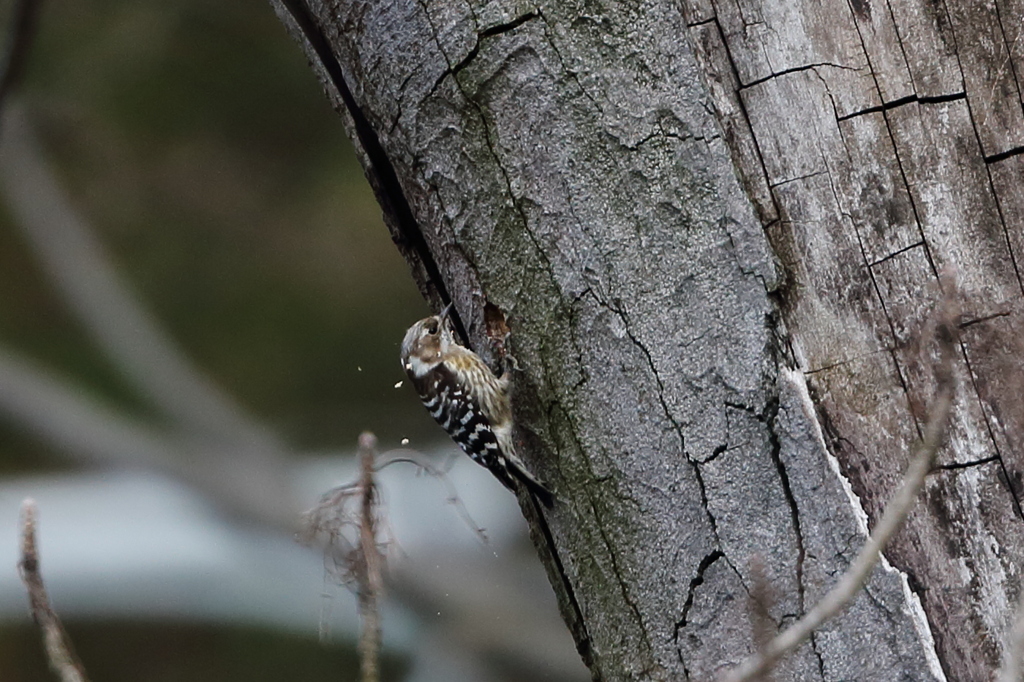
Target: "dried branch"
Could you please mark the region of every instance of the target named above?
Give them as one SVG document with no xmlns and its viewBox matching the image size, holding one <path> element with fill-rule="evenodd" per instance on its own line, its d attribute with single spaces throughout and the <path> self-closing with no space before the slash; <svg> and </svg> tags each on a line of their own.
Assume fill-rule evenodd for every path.
<svg viewBox="0 0 1024 682">
<path fill-rule="evenodd" d="M 447 501 L 455 508 L 456 512 L 466 525 L 478 538 L 485 545 L 490 542 L 485 530 L 475 522 L 458 493 L 446 470 L 433 464 L 429 457 L 416 450 L 408 449 L 395 449 L 387 452 L 382 455 L 374 470 L 379 471 L 395 463 L 407 463 L 412 464 L 427 474 L 441 481 L 447 492 Z"/>
<path fill-rule="evenodd" d="M 327 492 L 315 507 L 305 515 L 305 527 L 300 539 L 310 544 L 319 536 L 326 537 L 326 548 L 331 561 L 327 569 L 339 582 L 353 590 L 357 596 L 362 625 L 359 647 L 363 682 L 379 682 L 379 660 L 381 644 L 380 597 L 382 591 L 386 544 L 379 539 L 378 494 L 375 482 L 377 439 L 372 433 L 364 432 L 359 439 L 360 478 L 356 482 L 337 487 Z"/>
<path fill-rule="evenodd" d="M 774 639 L 765 647 L 735 668 L 718 676 L 719 682 L 748 682 L 770 671 L 781 658 L 801 644 L 819 627 L 846 607 L 866 582 L 888 541 L 899 528 L 914 505 L 927 475 L 932 469 L 938 450 L 942 443 L 954 399 L 955 385 L 953 374 L 958 314 L 952 277 L 946 275 L 944 279 L 945 296 L 938 308 L 935 335 L 939 348 L 939 357 L 934 367 L 936 391 L 922 437 L 898 491 L 890 501 L 877 525 L 853 563 L 840 580 L 804 617 Z"/>
<path fill-rule="evenodd" d="M 757 651 L 762 651 L 769 645 L 776 631 L 775 623 L 771 617 L 771 611 L 776 601 L 773 588 L 766 575 L 766 568 L 763 560 L 759 555 L 755 555 L 749 562 L 748 569 L 751 579 L 751 585 L 748 606 L 753 632 L 753 641 Z M 756 682 L 771 682 L 770 670 L 751 678 Z"/>
<path fill-rule="evenodd" d="M 381 628 L 379 604 L 383 578 L 384 557 L 378 546 L 376 516 L 376 489 L 374 481 L 374 471 L 377 439 L 372 433 L 364 432 L 359 438 L 359 452 L 361 472 L 360 487 L 361 495 L 360 554 L 364 564 L 359 592 L 359 608 L 363 623 L 359 646 L 361 664 L 362 682 L 379 682 L 380 675 L 379 662 L 381 643 Z"/>
<path fill-rule="evenodd" d="M 397 449 L 378 456 L 376 436 L 366 431 L 359 440 L 360 475 L 359 480 L 333 488 L 323 495 L 316 506 L 306 513 L 304 527 L 299 539 L 310 545 L 320 537 L 324 540 L 328 574 L 357 594 L 362 627 L 359 645 L 363 681 L 377 682 L 379 678 L 379 655 L 381 644 L 381 629 L 379 603 L 383 584 L 385 553 L 389 543 L 380 537 L 386 534 L 381 527 L 383 520 L 379 512 L 380 498 L 374 475 L 384 469 L 398 463 L 410 463 L 425 473 L 442 481 L 448 491 L 448 500 L 483 542 L 488 541 L 484 531 L 473 522 L 445 471 L 431 462 L 425 455 L 414 450 Z"/>
<path fill-rule="evenodd" d="M 298 537 L 301 542 L 312 546 L 321 538 L 325 549 L 325 567 L 331 580 L 359 594 L 361 584 L 365 579 L 365 563 L 362 557 L 362 482 L 360 476 L 360 481 L 335 488 L 323 495 L 317 505 L 304 515 L 303 528 Z M 378 551 L 384 553 L 386 542 L 384 547 L 378 547 Z"/>
<path fill-rule="evenodd" d="M 63 682 L 87 682 L 87 676 L 57 615 L 50 605 L 41 574 L 35 534 L 36 518 L 36 507 L 33 500 L 26 498 L 21 507 L 21 559 L 19 563 L 19 571 L 23 582 L 28 592 L 31 612 L 42 633 L 45 651 L 51 668 Z"/>
<path fill-rule="evenodd" d="M 9 34 L 0 73 L 0 111 L 9 94 L 18 84 L 24 72 L 29 52 L 36 33 L 37 19 L 40 11 L 41 3 L 36 0 L 18 0 L 13 9 L 11 17 Z"/>
</svg>

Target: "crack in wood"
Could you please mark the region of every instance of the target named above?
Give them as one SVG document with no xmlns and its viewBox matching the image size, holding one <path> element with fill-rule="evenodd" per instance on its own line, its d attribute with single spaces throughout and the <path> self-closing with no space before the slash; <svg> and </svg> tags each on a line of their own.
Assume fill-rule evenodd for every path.
<svg viewBox="0 0 1024 682">
<path fill-rule="evenodd" d="M 468 66 L 478 55 L 484 39 L 510 32 L 527 22 L 540 16 L 537 11 L 524 14 L 508 22 L 492 26 L 477 33 L 475 44 L 463 59 L 452 66 L 449 60 L 449 68 L 440 75 L 427 95 L 428 98 L 435 93 L 445 79 L 450 76 L 454 77 Z M 434 36 L 440 50 L 441 45 L 436 32 L 436 28 L 431 21 L 431 26 L 434 30 Z M 426 4 L 421 2 L 425 13 L 427 13 Z"/>
<path fill-rule="evenodd" d="M 771 397 L 760 412 L 750 406 L 726 401 L 726 406 L 747 412 L 766 428 L 770 449 L 769 454 L 775 468 L 789 509 L 797 546 L 796 569 L 796 585 L 801 608 L 806 610 L 807 606 L 805 602 L 804 569 L 806 554 L 801 526 L 799 511 L 786 468 L 781 459 L 781 443 L 775 426 L 780 407 L 779 397 Z"/>
<path fill-rule="evenodd" d="M 965 97 L 967 112 L 978 147 L 979 153 L 985 161 L 985 167 L 989 189 L 995 201 L 997 211 L 1011 261 L 1022 293 L 1024 293 L 1024 281 L 1014 253 L 1007 223 L 1003 211 L 992 173 L 991 164 L 1020 153 L 1012 149 L 985 157 L 985 146 L 982 136 L 974 111 L 971 98 Z M 961 77 L 966 89 L 966 82 L 959 44 L 952 20 L 949 16 L 949 8 L 944 4 L 950 24 L 950 30 L 954 46 L 954 54 Z M 1012 55 L 1012 49 L 1007 44 L 1008 60 Z M 1021 96 L 1019 84 L 1017 82 L 1018 100 Z M 1005 33 L 1002 33 L 1003 27 L 1000 19 L 1000 29 L 1005 41 Z M 1018 499 L 1016 504 L 1020 509 L 1020 503 Z M 988 421 L 986 417 L 986 424 L 988 427 Z M 1005 65 L 1000 65 L 1001 70 Z M 997 8 L 997 19 L 999 17 Z M 1024 146 L 1020 146 L 1023 151 Z"/>
<path fill-rule="evenodd" d="M 457 88 L 465 101 L 476 110 L 481 123 L 484 140 L 497 168 L 500 172 L 504 180 L 510 204 L 520 218 L 524 233 L 533 245 L 536 255 L 544 265 L 556 290 L 558 289 L 550 259 L 530 227 L 528 218 L 516 196 L 513 188 L 511 176 L 502 162 L 492 138 L 491 127 L 483 108 L 479 102 L 468 95 L 454 71 L 452 75 Z M 516 21 L 501 25 L 502 29 L 491 35 L 506 33 L 539 16 L 536 12 L 521 17 Z M 434 38 L 439 50 L 445 55 L 435 28 L 430 20 L 428 13 L 427 17 L 434 34 Z M 447 54 L 444 59 L 448 60 Z"/>
<path fill-rule="evenodd" d="M 943 95 L 931 96 L 919 96 L 915 94 L 887 102 L 880 105 L 870 107 L 837 117 L 836 120 L 840 122 L 844 121 L 857 117 L 875 113 L 884 112 L 913 103 L 924 104 L 938 104 L 962 100 L 966 98 L 966 92 L 960 92 Z"/>
<path fill-rule="evenodd" d="M 530 524 L 531 529 L 538 528 L 542 533 L 542 542 L 535 542 L 553 587 L 557 584 L 562 590 L 555 589 L 557 601 L 572 634 L 577 650 L 586 666 L 593 671 L 596 670 L 593 643 L 581 605 L 558 550 L 558 546 L 548 524 L 542 507 L 533 496 L 529 496 L 531 503 L 529 508 L 535 516 Z M 546 411 L 549 423 L 554 422 L 552 416 L 556 409 L 568 423 L 572 424 L 573 420 L 568 411 L 556 400 Z M 577 451 L 582 452 L 582 446 L 576 438 L 577 431 L 574 426 L 569 432 Z M 561 475 L 560 463 L 562 459 L 556 438 L 554 444 L 556 448 L 556 464 Z"/>
<path fill-rule="evenodd" d="M 887 254 L 885 256 L 867 264 L 869 268 L 877 266 L 887 262 L 899 256 L 907 253 L 914 249 L 926 247 L 925 242 L 919 241 Z"/>
<path fill-rule="evenodd" d="M 704 573 L 717 561 L 725 556 L 723 552 L 716 549 L 704 557 L 698 565 L 696 574 L 690 581 L 685 602 L 683 606 L 681 617 L 674 625 L 674 631 L 673 638 L 678 660 L 683 667 L 685 678 L 690 680 L 690 673 L 682 654 L 682 648 L 679 642 L 680 631 L 686 627 L 688 616 L 693 604 L 697 588 L 704 583 Z"/>
<path fill-rule="evenodd" d="M 938 470 L 949 471 L 975 467 L 998 461 L 1001 459 L 998 455 L 992 455 L 987 457 L 966 462 L 955 462 L 937 465 L 935 468 Z"/>
<path fill-rule="evenodd" d="M 582 94 L 588 99 L 600 110 L 600 103 L 588 92 L 579 79 L 578 73 L 574 69 L 569 69 L 554 39 L 551 34 L 549 25 L 547 19 L 541 10 L 537 8 L 536 12 L 544 24 L 544 33 L 564 72 L 570 76 L 576 84 Z"/>
<path fill-rule="evenodd" d="M 756 79 L 745 84 L 738 80 L 740 90 L 748 89 L 771 80 L 784 76 L 795 73 L 827 67 L 853 71 L 859 71 L 863 67 L 856 67 L 827 62 L 819 62 L 793 67 Z"/>
<path fill-rule="evenodd" d="M 992 419 L 990 415 L 990 409 L 986 404 L 978 383 L 978 379 L 969 357 L 965 343 L 961 339 L 958 344 L 962 358 L 965 363 L 974 393 L 982 413 L 982 420 L 1000 466 L 1003 478 L 1006 483 L 1018 520 L 1024 520 L 1024 512 L 1020 498 L 1017 493 L 1009 483 L 1010 479 L 997 439 L 993 431 Z"/>
<path fill-rule="evenodd" d="M 769 225 L 776 223 L 781 215 L 778 199 L 769 187 L 770 179 L 760 143 L 754 134 L 746 104 L 741 94 L 741 81 L 738 66 L 732 54 L 732 50 L 726 38 L 724 29 L 716 14 L 708 22 L 713 23 L 718 40 L 722 47 L 732 81 L 735 85 L 731 90 L 730 102 L 737 108 L 741 116 L 740 128 L 744 131 L 746 139 L 750 141 L 762 178 L 768 199 L 771 203 L 774 215 L 762 217 L 762 228 L 767 229 Z M 757 182 L 747 175 L 746 166 L 736 159 L 735 163 L 744 185 Z M 726 139 L 731 154 L 736 144 L 734 140 Z M 746 191 L 753 197 L 756 192 L 748 187 Z M 754 201 L 756 207 L 759 203 Z"/>
<path fill-rule="evenodd" d="M 1024 153 L 1024 145 L 1022 145 L 997 153 L 983 157 L 986 164 L 993 164 Z"/>
<path fill-rule="evenodd" d="M 601 538 L 607 549 L 607 554 L 623 600 L 635 618 L 637 627 L 641 635 L 641 639 L 651 660 L 655 658 L 654 651 L 649 638 L 648 630 L 645 625 L 642 613 L 636 601 L 629 595 L 628 582 L 624 577 L 620 568 L 615 543 L 610 542 L 604 524 L 598 523 L 596 527 Z M 590 502 L 594 518 L 599 519 L 603 517 L 594 506 L 592 489 L 586 488 Z"/>
</svg>

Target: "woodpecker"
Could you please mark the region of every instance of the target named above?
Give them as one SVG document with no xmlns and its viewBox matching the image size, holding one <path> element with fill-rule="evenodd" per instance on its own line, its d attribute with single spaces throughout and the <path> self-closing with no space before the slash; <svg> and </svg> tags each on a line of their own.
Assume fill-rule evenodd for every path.
<svg viewBox="0 0 1024 682">
<path fill-rule="evenodd" d="M 409 328 L 402 343 L 401 363 L 424 405 L 433 417 L 466 454 L 492 472 L 498 480 L 513 492 L 517 492 L 519 482 L 523 483 L 548 506 L 552 504 L 553 494 L 530 472 L 516 455 L 512 435 L 512 417 L 509 399 L 509 371 L 497 377 L 478 355 L 455 340 L 449 317 L 450 303 L 440 314 L 422 319 Z"/>
</svg>

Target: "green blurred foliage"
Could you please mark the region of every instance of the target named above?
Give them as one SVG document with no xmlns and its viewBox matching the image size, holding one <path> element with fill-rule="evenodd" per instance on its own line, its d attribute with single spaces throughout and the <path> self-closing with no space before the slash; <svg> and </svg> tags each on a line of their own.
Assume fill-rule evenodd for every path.
<svg viewBox="0 0 1024 682">
<path fill-rule="evenodd" d="M 223 682 L 236 679 L 248 682 L 282 682 L 293 680 L 312 682 L 358 679 L 359 663 L 352 647 L 320 644 L 313 638 L 252 628 L 233 628 L 161 623 L 69 623 L 68 633 L 91 680 L 99 682 Z M 38 631 L 33 627 L 0 627 L 0 656 L 3 682 L 50 682 L 56 678 L 48 669 Z M 381 662 L 384 681 L 402 679 L 404 662 L 385 656 Z M 111 642 L 117 642 L 116 656 L 110 656 Z"/>
<path fill-rule="evenodd" d="M 114 2 L 110 0 L 46 0 L 22 93 L 51 158 L 77 209 L 95 229 L 124 276 L 191 358 L 227 391 L 299 449 L 352 448 L 360 430 L 372 429 L 387 448 L 402 438 L 437 439 L 438 433 L 408 388 L 394 389 L 402 374 L 396 357 L 404 329 L 427 310 L 394 246 L 342 127 L 304 57 L 267 4 L 228 0 L 213 3 L 200 0 Z M 94 346 L 42 276 L 20 234 L 0 205 L 0 342 L 32 357 L 105 399 L 144 416 L 145 410 Z M 35 466 L 46 449 L 0 430 L 0 470 Z"/>
</svg>

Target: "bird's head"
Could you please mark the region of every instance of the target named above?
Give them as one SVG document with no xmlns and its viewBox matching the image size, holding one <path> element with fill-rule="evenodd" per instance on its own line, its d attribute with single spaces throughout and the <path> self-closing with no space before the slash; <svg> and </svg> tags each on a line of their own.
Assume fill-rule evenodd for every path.
<svg viewBox="0 0 1024 682">
<path fill-rule="evenodd" d="M 420 377 L 434 367 L 445 357 L 451 347 L 457 344 L 454 337 L 449 315 L 453 304 L 449 304 L 439 314 L 422 319 L 409 328 L 403 340 L 401 352 L 401 363 L 406 372 Z"/>
</svg>

